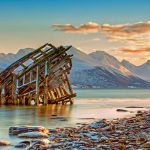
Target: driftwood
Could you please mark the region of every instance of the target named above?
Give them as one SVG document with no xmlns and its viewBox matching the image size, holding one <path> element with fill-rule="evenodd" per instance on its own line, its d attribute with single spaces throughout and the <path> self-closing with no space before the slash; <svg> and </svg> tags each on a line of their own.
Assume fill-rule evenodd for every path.
<svg viewBox="0 0 150 150">
<path fill-rule="evenodd" d="M 54 103 L 60 103 L 64 104 L 68 102 L 73 103 L 73 97 L 75 97 L 71 84 L 68 78 L 68 73 L 69 75 L 72 65 L 71 59 L 72 55 L 69 55 L 65 52 L 71 48 L 69 47 L 66 48 L 61 46 L 57 48 L 51 44 L 47 43 L 34 51 L 28 54 L 12 64 L 2 72 L 0 74 L 0 104 L 20 104 L 31 105 L 45 104 L 43 105 Z"/>
</svg>

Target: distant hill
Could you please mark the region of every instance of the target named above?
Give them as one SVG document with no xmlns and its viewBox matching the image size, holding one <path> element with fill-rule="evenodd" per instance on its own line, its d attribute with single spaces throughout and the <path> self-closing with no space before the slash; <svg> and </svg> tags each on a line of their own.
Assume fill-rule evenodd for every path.
<svg viewBox="0 0 150 150">
<path fill-rule="evenodd" d="M 72 47 L 69 52 L 69 54 L 73 54 L 73 69 L 72 67 L 70 78 L 73 84 L 74 85 L 78 87 L 82 87 L 109 88 L 148 88 L 150 87 L 150 83 L 140 78 L 133 73 L 129 70 L 120 62 L 114 57 L 103 51 L 98 51 L 88 54 L 82 52 L 74 47 Z"/>
<path fill-rule="evenodd" d="M 150 60 L 149 60 L 143 64 L 139 66 L 136 66 L 129 62 L 130 61 L 123 60 L 122 62 L 123 66 L 127 68 L 129 70 L 135 75 L 145 80 L 150 81 Z"/>
<path fill-rule="evenodd" d="M 123 62 L 119 62 L 116 58 L 103 51 L 98 51 L 88 54 L 85 53 L 81 51 L 74 47 L 72 47 L 68 52 L 69 54 L 73 54 L 73 65 L 70 76 L 71 81 L 74 86 L 80 88 L 150 88 L 150 82 L 146 81 L 141 78 L 139 74 L 135 73 L 135 68 L 137 67 L 133 65 L 124 61 Z M 25 49 L 23 49 L 19 50 L 16 54 L 6 54 L 0 53 L 0 69 L 4 69 L 10 65 L 10 64 L 19 59 L 30 52 L 31 52 L 35 49 L 29 48 Z M 145 64 L 141 65 L 141 70 L 144 68 L 149 68 L 150 66 L 149 61 Z"/>
<path fill-rule="evenodd" d="M 10 53 L 6 54 L 2 53 L 0 53 L 0 68 L 3 69 L 4 69 L 17 60 L 29 53 L 33 51 L 35 49 L 30 48 L 26 48 L 24 49 L 20 49 L 16 54 Z"/>
</svg>

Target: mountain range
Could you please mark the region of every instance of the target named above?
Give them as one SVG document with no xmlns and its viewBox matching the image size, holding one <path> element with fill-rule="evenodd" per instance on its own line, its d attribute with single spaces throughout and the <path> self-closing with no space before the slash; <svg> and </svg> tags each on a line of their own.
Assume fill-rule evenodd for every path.
<svg viewBox="0 0 150 150">
<path fill-rule="evenodd" d="M 150 81 L 150 60 L 146 60 L 148 61 L 143 64 L 139 66 L 134 65 L 128 61 L 126 60 L 124 60 L 120 63 L 123 63 L 121 64 L 133 73 L 133 74 L 147 81 Z"/>
<path fill-rule="evenodd" d="M 74 47 L 72 47 L 68 52 L 69 54 L 73 54 L 72 63 L 73 61 L 73 66 L 69 77 L 70 77 L 71 81 L 74 86 L 74 87 L 81 88 L 150 88 L 150 75 L 149 77 L 150 71 L 150 60 L 149 60 L 142 65 L 140 66 L 136 66 L 132 64 L 128 61 L 124 60 L 121 62 L 118 60 L 113 56 L 109 54 L 104 51 L 98 51 L 87 54 L 81 51 Z M 27 49 L 20 49 L 16 54 L 8 53 L 9 54 L 0 53 L 0 70 L 2 70 L 9 66 L 10 64 L 24 56 L 30 52 L 31 52 L 35 49 L 29 48 L 25 48 Z"/>
</svg>

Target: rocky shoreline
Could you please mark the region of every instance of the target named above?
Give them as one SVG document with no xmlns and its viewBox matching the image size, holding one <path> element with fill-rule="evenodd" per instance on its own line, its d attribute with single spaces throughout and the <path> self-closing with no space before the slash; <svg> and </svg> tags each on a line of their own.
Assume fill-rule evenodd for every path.
<svg viewBox="0 0 150 150">
<path fill-rule="evenodd" d="M 68 150 L 72 149 L 85 150 L 96 150 L 94 149 L 103 150 L 132 150 L 139 149 L 150 150 L 150 111 L 138 111 L 136 115 L 132 117 L 128 118 L 108 120 L 104 119 L 88 124 L 82 125 L 75 128 L 71 127 L 51 129 L 47 129 L 43 127 L 39 126 L 34 127 L 32 126 L 27 126 L 9 127 L 9 133 L 11 136 L 15 136 L 19 138 L 24 138 L 21 142 L 14 145 L 7 141 L 0 140 L 0 149 L 8 146 L 12 149 L 16 149 L 18 148 L 30 150 L 49 150 L 58 149 Z"/>
</svg>

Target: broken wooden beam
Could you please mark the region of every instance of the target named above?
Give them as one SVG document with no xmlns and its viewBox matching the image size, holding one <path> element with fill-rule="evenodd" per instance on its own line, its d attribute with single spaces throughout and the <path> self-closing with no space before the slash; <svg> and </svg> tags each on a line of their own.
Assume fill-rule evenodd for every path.
<svg viewBox="0 0 150 150">
<path fill-rule="evenodd" d="M 70 48 L 70 45 L 69 47 L 65 47 L 61 46 L 57 48 L 51 44 L 47 43 L 42 46 L 36 50 L 28 54 L 12 64 L 2 72 L 0 74 L 0 102 L 1 104 L 6 103 L 21 104 L 25 105 L 26 104 L 33 104 L 35 103 L 36 105 L 41 104 L 46 105 L 52 103 L 60 103 L 64 104 L 68 102 L 72 103 L 73 105 L 73 99 L 72 99 L 75 95 L 73 92 L 72 86 L 69 79 L 68 80 L 68 75 L 70 72 L 72 66 L 71 55 L 68 55 L 67 52 Z M 32 59 L 33 62 L 29 65 L 26 65 L 27 60 L 28 61 Z M 21 65 L 23 69 L 17 72 L 16 70 L 20 67 Z M 66 91 L 68 87 L 69 91 Z"/>
</svg>

